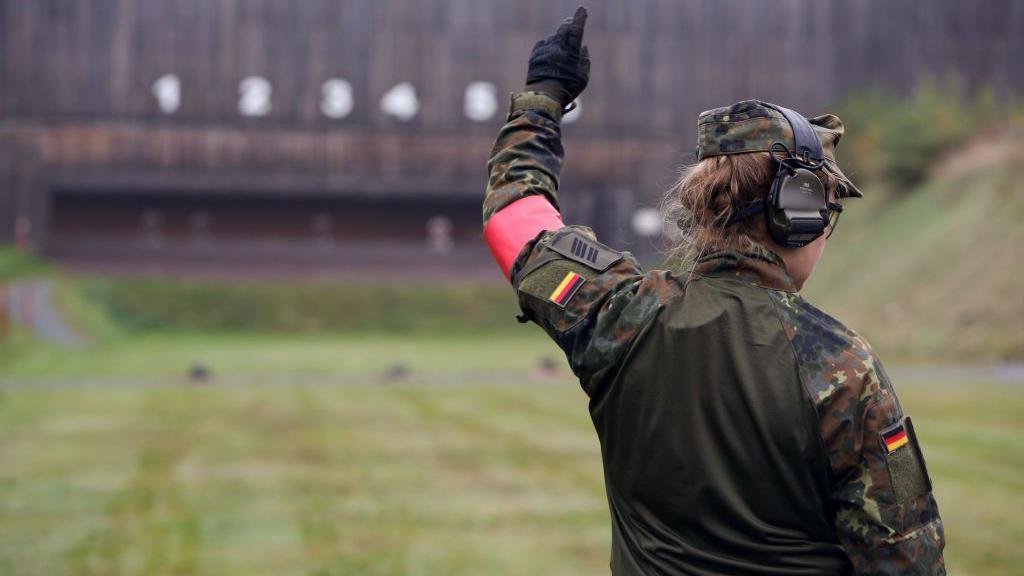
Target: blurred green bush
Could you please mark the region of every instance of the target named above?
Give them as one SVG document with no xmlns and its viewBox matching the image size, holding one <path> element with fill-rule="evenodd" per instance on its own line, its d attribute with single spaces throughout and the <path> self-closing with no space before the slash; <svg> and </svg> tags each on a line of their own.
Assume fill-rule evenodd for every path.
<svg viewBox="0 0 1024 576">
<path fill-rule="evenodd" d="M 1000 101 L 991 89 L 983 88 L 970 93 L 961 81 L 953 77 L 942 80 L 926 80 L 909 96 L 902 96 L 880 89 L 873 89 L 858 93 L 841 102 L 838 107 L 847 129 L 840 146 L 840 163 L 844 170 L 858 185 L 881 182 L 894 191 L 907 191 L 926 180 L 929 170 L 959 145 L 963 144 L 978 132 L 994 124 L 1003 116 L 1011 114 L 1016 107 L 1013 101 Z"/>
<path fill-rule="evenodd" d="M 116 324 L 128 332 L 166 331 L 319 333 L 323 332 L 456 333 L 515 329 L 519 325 L 513 320 L 518 311 L 513 294 L 506 285 L 494 283 L 423 284 L 393 283 L 320 283 L 268 282 L 256 284 L 176 279 L 115 279 L 79 278 L 74 281 L 87 298 L 104 309 Z"/>
<path fill-rule="evenodd" d="M 42 261 L 26 251 L 11 245 L 0 245 L 0 281 L 34 276 L 44 274 L 50 271 L 49 267 Z"/>
</svg>

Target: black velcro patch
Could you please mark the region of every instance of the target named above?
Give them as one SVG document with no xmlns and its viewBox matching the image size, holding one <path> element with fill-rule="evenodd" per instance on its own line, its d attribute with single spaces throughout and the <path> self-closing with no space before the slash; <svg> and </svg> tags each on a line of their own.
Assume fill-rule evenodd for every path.
<svg viewBox="0 0 1024 576">
<path fill-rule="evenodd" d="M 893 426 L 883 431 L 879 435 L 893 487 L 895 499 L 900 504 L 905 504 L 914 498 L 931 491 L 931 484 L 923 458 L 910 417 L 906 416 Z M 899 442 L 899 446 L 894 447 L 893 434 L 905 435 L 907 440 Z"/>
<path fill-rule="evenodd" d="M 572 230 L 556 238 L 549 244 L 549 248 L 565 257 L 598 271 L 604 271 L 623 257 L 622 253 L 613 250 L 585 236 L 580 232 Z"/>
</svg>

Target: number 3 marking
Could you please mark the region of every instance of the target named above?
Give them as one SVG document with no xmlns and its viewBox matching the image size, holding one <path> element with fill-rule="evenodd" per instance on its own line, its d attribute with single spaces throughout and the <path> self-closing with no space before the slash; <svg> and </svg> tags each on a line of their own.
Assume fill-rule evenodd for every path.
<svg viewBox="0 0 1024 576">
<path fill-rule="evenodd" d="M 321 112 L 327 117 L 333 119 L 341 119 L 346 117 L 352 112 L 354 105 L 353 91 L 350 83 L 343 79 L 333 78 L 324 82 L 321 89 L 321 93 L 322 97 L 320 107 Z"/>
</svg>

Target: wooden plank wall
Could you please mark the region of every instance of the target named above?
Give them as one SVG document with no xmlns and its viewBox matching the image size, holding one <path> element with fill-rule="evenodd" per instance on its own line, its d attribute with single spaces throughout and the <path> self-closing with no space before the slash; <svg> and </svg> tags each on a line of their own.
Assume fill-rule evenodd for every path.
<svg viewBox="0 0 1024 576">
<path fill-rule="evenodd" d="M 532 42 L 553 27 L 578 0 L 302 0 L 0 0 L 3 112 L 8 116 L 45 119 L 124 118 L 200 123 L 243 124 L 236 110 L 239 80 L 248 75 L 264 75 L 273 87 L 274 110 L 258 124 L 316 127 L 399 129 L 433 133 L 472 130 L 488 132 L 498 120 L 481 126 L 462 115 L 462 91 L 471 80 L 491 81 L 503 94 L 519 86 Z M 808 0 L 719 0 L 706 2 L 671 0 L 608 0 L 590 3 L 592 16 L 587 35 L 596 65 L 583 128 L 645 135 L 674 133 L 690 126 L 699 110 L 754 95 L 777 99 L 813 112 L 850 89 L 876 84 L 906 89 L 922 75 L 955 71 L 973 83 L 989 83 L 1001 90 L 1024 87 L 1024 75 L 1017 59 L 1024 50 L 1024 6 L 1016 0 L 988 0 L 982 5 L 952 0 L 850 0 L 839 2 Z M 382 116 L 376 107 L 381 95 L 400 80 L 415 84 L 423 104 L 422 113 L 407 125 Z M 322 81 L 332 77 L 346 78 L 355 87 L 356 110 L 351 117 L 335 122 L 318 113 Z M 166 72 L 179 75 L 183 88 L 182 109 L 171 118 L 162 118 L 151 92 L 153 82 Z"/>
<path fill-rule="evenodd" d="M 500 98 L 521 85 L 531 45 L 577 5 L 575 0 L 0 0 L 0 147 L 37 159 L 46 173 L 54 166 L 67 183 L 99 173 L 138 175 L 138 181 L 178 174 L 225 180 L 302 175 L 310 187 L 333 181 L 339 192 L 405 190 L 449 188 L 459 194 L 479 194 L 489 144 L 504 115 L 500 112 L 487 122 L 471 122 L 463 112 L 463 93 L 469 81 L 493 82 Z M 880 85 L 907 91 L 923 76 L 955 72 L 974 85 L 990 85 L 1004 94 L 1024 88 L 1019 55 L 1024 53 L 1024 1 L 988 0 L 982 4 L 950 0 L 851 0 L 827 2 L 816 0 L 604 0 L 585 2 L 592 9 L 587 39 L 594 59 L 593 83 L 583 99 L 582 118 L 566 130 L 570 154 L 567 182 L 590 188 L 632 188 L 640 198 L 653 199 L 694 144 L 694 120 L 701 110 L 751 97 L 777 101 L 816 114 L 849 91 Z M 265 77 L 272 85 L 272 111 L 264 118 L 245 118 L 238 113 L 239 82 L 250 74 Z M 387 116 L 378 109 L 381 96 L 398 82 L 412 82 L 421 102 L 421 112 L 408 123 Z M 356 105 L 350 117 L 333 121 L 319 112 L 323 81 L 337 77 L 352 83 Z M 171 72 L 181 79 L 181 108 L 171 115 L 161 113 L 152 91 L 155 80 Z M 0 189 L 2 209 L 44 191 L 15 191 Z M 40 182 L 9 173 L 21 169 L 9 162 L 0 182 Z M 10 224 L 0 224 L 0 237 L 10 238 Z"/>
</svg>

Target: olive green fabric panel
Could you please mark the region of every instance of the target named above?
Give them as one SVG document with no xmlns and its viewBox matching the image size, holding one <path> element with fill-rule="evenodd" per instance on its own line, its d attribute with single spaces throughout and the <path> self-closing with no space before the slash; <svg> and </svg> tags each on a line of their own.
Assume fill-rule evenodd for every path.
<svg viewBox="0 0 1024 576">
<path fill-rule="evenodd" d="M 601 441 L 613 526 L 612 574 L 690 574 L 704 576 L 727 574 L 850 574 L 850 564 L 838 543 L 826 507 L 830 489 L 829 472 L 817 431 L 817 417 L 801 386 L 789 340 L 778 320 L 769 293 L 746 280 L 729 274 L 700 277 L 687 284 L 684 295 L 669 302 L 633 345 L 613 383 L 591 399 L 591 413 Z"/>
</svg>

